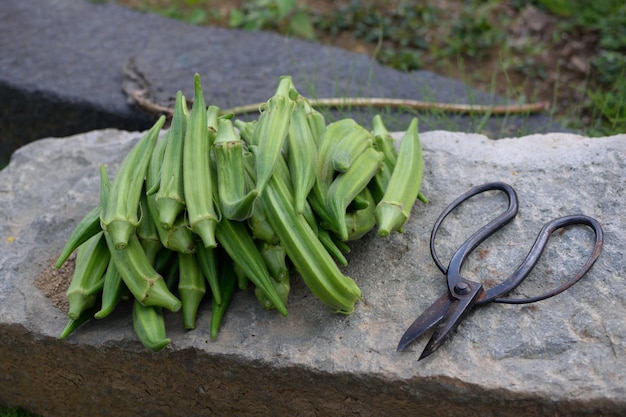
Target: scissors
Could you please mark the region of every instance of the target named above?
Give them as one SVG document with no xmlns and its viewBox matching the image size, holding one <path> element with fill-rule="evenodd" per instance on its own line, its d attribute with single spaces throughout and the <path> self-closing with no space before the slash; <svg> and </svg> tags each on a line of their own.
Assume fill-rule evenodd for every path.
<svg viewBox="0 0 626 417">
<path fill-rule="evenodd" d="M 447 279 L 447 291 L 411 324 L 402 337 L 397 347 L 397 351 L 402 351 L 411 343 L 433 327 L 437 326 L 419 359 L 423 359 L 439 348 L 451 335 L 473 307 L 493 303 L 523 304 L 536 302 L 556 295 L 568 289 L 584 276 L 600 255 L 603 243 L 603 232 L 600 224 L 593 218 L 583 215 L 573 215 L 554 219 L 543 226 L 525 259 L 511 275 L 493 288 L 487 289 L 479 283 L 464 278 L 461 274 L 461 268 L 468 257 L 482 242 L 502 228 L 516 216 L 518 211 L 518 201 L 516 192 L 510 185 L 500 182 L 491 182 L 472 188 L 453 201 L 441 214 L 433 226 L 430 241 L 430 249 L 433 260 Z M 595 243 L 590 256 L 582 267 L 572 279 L 551 291 L 538 296 L 526 298 L 509 298 L 505 296 L 520 285 L 537 263 L 551 234 L 557 230 L 572 225 L 587 225 L 595 232 Z M 444 219 L 456 208 L 471 197 L 490 190 L 498 190 L 504 192 L 508 198 L 508 207 L 506 211 L 475 232 L 463 243 L 452 257 L 447 268 L 442 263 L 436 253 L 434 244 L 436 235 Z"/>
</svg>

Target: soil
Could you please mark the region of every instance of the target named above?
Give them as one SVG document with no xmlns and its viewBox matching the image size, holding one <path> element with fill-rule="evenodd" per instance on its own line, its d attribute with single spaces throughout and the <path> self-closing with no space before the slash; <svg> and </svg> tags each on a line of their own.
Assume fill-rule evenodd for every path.
<svg viewBox="0 0 626 417">
<path fill-rule="evenodd" d="M 565 33 L 558 26 L 559 18 L 530 5 L 514 7 L 515 1 L 503 0 L 489 12 L 489 19 L 495 26 L 502 26 L 502 22 L 509 22 L 506 29 L 506 39 L 502 45 L 496 45 L 476 58 L 462 54 L 457 57 L 442 59 L 440 55 L 425 51 L 422 57 L 422 69 L 465 81 L 472 87 L 524 102 L 534 102 L 543 101 L 551 103 L 551 111 L 556 117 L 575 114 L 580 118 L 580 104 L 585 98 L 584 89 L 592 71 L 591 60 L 595 55 L 598 38 L 594 33 L 584 31 Z M 454 0 L 438 0 L 430 4 L 437 9 L 440 22 L 439 29 L 423 36 L 430 45 L 441 44 L 454 18 L 468 6 Z M 352 31 L 344 31 L 332 36 L 318 31 L 316 41 L 355 52 L 372 55 L 377 51 L 377 45 L 357 38 Z M 227 27 L 230 11 L 242 8 L 243 0 L 210 0 L 210 5 L 212 12 L 211 25 Z M 299 0 L 297 5 L 309 11 L 310 15 L 333 16 L 350 1 L 314 0 Z M 163 9 L 172 4 L 172 0 L 116 0 L 119 4 L 143 9 L 147 7 Z M 407 0 L 360 0 L 363 5 L 373 5 L 380 10 L 392 10 Z M 506 47 L 506 54 L 501 53 Z M 383 42 L 382 49 L 387 45 Z"/>
<path fill-rule="evenodd" d="M 68 259 L 62 267 L 58 269 L 54 266 L 56 259 L 49 259 L 41 273 L 36 279 L 34 284 L 39 289 L 49 298 L 53 305 L 66 314 L 69 310 L 69 304 L 66 297 L 66 292 L 70 284 L 72 276 L 74 270 L 76 254 L 74 252 Z"/>
</svg>

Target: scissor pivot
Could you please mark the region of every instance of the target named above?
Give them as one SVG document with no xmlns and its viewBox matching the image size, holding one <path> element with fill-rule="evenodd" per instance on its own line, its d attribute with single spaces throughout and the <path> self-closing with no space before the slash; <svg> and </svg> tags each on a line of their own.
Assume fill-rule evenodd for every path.
<svg viewBox="0 0 626 417">
<path fill-rule="evenodd" d="M 470 292 L 471 289 L 469 284 L 465 282 L 460 282 L 455 285 L 454 289 L 455 293 L 456 293 L 460 295 L 464 295 Z"/>
</svg>

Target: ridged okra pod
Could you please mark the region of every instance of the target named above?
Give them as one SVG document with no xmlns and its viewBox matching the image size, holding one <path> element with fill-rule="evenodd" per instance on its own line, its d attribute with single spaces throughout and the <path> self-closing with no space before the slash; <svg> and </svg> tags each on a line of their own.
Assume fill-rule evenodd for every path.
<svg viewBox="0 0 626 417">
<path fill-rule="evenodd" d="M 178 291 L 182 304 L 181 308 L 184 328 L 189 330 L 195 328 L 196 324 L 196 317 L 199 306 L 206 292 L 205 278 L 201 269 L 196 259 L 195 255 L 178 253 L 179 269 L 179 278 Z"/>
<path fill-rule="evenodd" d="M 237 279 L 232 262 L 228 260 L 221 264 L 219 275 L 220 301 L 215 298 L 211 301 L 211 309 L 210 332 L 211 338 L 215 339 L 218 334 L 222 319 L 232 299 L 237 286 Z"/>
<path fill-rule="evenodd" d="M 194 84 L 195 98 L 185 135 L 183 150 L 183 169 L 184 191 L 189 223 L 193 232 L 200 236 L 205 247 L 216 247 L 215 234 L 215 229 L 218 219 L 214 206 L 212 172 L 210 164 L 210 144 L 207 120 L 207 111 L 204 99 L 199 74 L 194 75 Z"/>
<path fill-rule="evenodd" d="M 202 245 L 197 247 L 196 256 L 199 266 L 203 274 L 209 285 L 213 298 L 217 303 L 221 303 L 221 292 L 219 284 L 219 274 L 217 248 L 206 248 Z"/>
<path fill-rule="evenodd" d="M 382 199 L 378 204 L 375 213 L 378 229 L 378 236 L 387 237 L 393 231 L 401 232 L 404 224 L 408 221 L 413 205 L 419 194 L 423 171 L 423 162 L 422 151 L 418 133 L 418 122 L 415 117 L 410 124 L 401 141 L 397 162 Z"/>
<path fill-rule="evenodd" d="M 156 201 L 156 193 L 160 190 L 161 167 L 165 156 L 165 152 L 168 142 L 169 131 L 156 145 L 150 160 L 145 182 L 147 191 L 152 189 L 152 192 L 146 191 L 146 207 L 142 207 L 143 212 L 148 211 L 151 219 L 159 219 L 160 215 Z M 196 247 L 193 234 L 185 220 L 183 211 L 175 220 L 171 227 L 166 230 L 160 221 L 153 220 L 154 225 L 163 246 L 174 251 L 188 253 L 193 253 Z"/>
<path fill-rule="evenodd" d="M 163 307 L 171 311 L 176 312 L 181 309 L 181 302 L 168 289 L 162 277 L 154 268 L 147 258 L 143 248 L 136 235 L 134 233 L 129 240 L 128 245 L 122 249 L 117 249 L 108 235 L 105 235 L 112 259 L 125 284 L 136 299 L 143 304 L 147 306 L 156 306 Z"/>
<path fill-rule="evenodd" d="M 318 146 L 318 159 L 316 180 L 308 199 L 311 206 L 315 212 L 321 219 L 322 225 L 327 227 L 331 222 L 326 206 L 326 201 L 328 190 L 332 183 L 336 173 L 333 166 L 333 150 L 337 144 L 344 138 L 356 130 L 362 129 L 353 119 L 342 119 L 327 126 Z"/>
<path fill-rule="evenodd" d="M 375 214 L 376 203 L 369 189 L 366 186 L 359 195 L 368 203 L 364 207 L 358 210 L 348 211 L 345 216 L 345 222 L 348 235 L 346 241 L 350 241 L 358 239 L 362 237 L 376 226 Z"/>
<path fill-rule="evenodd" d="M 294 210 L 287 182 L 277 175 L 271 178 L 265 191 L 258 199 L 268 220 L 278 236 L 286 251 L 289 258 L 307 285 L 319 299 L 338 312 L 349 314 L 354 310 L 354 306 L 361 296 L 361 291 L 354 281 L 341 272 L 314 232 L 305 219 Z"/>
<path fill-rule="evenodd" d="M 123 297 L 124 293 L 128 291 L 123 282 L 121 276 L 117 270 L 114 263 L 110 261 L 104 276 L 104 282 L 102 290 L 101 307 L 94 315 L 95 319 L 100 319 L 109 315 L 115 308 Z"/>
<path fill-rule="evenodd" d="M 105 242 L 103 232 L 99 232 L 80 246 L 77 254 L 74 272 L 69 286 L 66 293 L 69 304 L 69 310 L 68 315 L 70 319 L 78 319 L 83 311 L 95 305 L 97 296 L 104 284 L 104 276 L 110 258 L 109 251 Z"/>
<path fill-rule="evenodd" d="M 149 161 L 161 129 L 166 118 L 162 116 L 149 131 L 145 134 L 124 159 L 112 183 L 107 202 L 101 213 L 101 221 L 102 229 L 106 231 L 116 248 L 120 249 L 126 246 L 130 237 L 135 231 L 139 223 L 138 213 L 139 209 L 139 202 Z"/>
<path fill-rule="evenodd" d="M 230 220 L 223 218 L 217 225 L 216 233 L 218 241 L 235 263 L 240 266 L 247 277 L 251 281 L 259 288 L 266 293 L 267 297 L 271 300 L 278 311 L 283 315 L 287 316 L 287 311 L 286 307 L 277 293 L 272 283 L 272 279 L 262 258 L 244 223 Z"/>
<path fill-rule="evenodd" d="M 167 143 L 162 161 L 159 185 L 159 189 L 155 197 L 159 215 L 158 221 L 164 229 L 168 230 L 183 211 L 185 207 L 183 180 L 183 147 L 187 125 L 187 117 L 186 101 L 181 91 L 177 91 L 176 97 L 175 108 L 167 138 Z"/>
<path fill-rule="evenodd" d="M 101 208 L 99 205 L 94 208 L 81 219 L 71 234 L 55 263 L 55 268 L 61 268 L 70 255 L 81 245 L 102 230 L 100 223 L 100 216 Z"/>
<path fill-rule="evenodd" d="M 218 124 L 218 129 L 213 148 L 217 165 L 217 183 L 220 207 L 222 211 L 222 215 L 228 219 L 241 221 L 247 219 L 251 215 L 254 203 L 258 195 L 258 191 L 253 189 L 246 193 L 246 186 L 244 164 L 244 154 L 243 143 L 235 131 L 232 122 L 228 119 L 219 119 Z"/>
<path fill-rule="evenodd" d="M 354 164 L 350 169 L 338 176 L 329 187 L 326 203 L 332 228 L 338 235 L 341 240 L 346 240 L 349 238 L 345 218 L 347 208 L 351 201 L 367 187 L 367 185 L 379 169 L 383 155 L 371 147 L 365 150 L 355 159 Z"/>
<path fill-rule="evenodd" d="M 144 346 L 155 352 L 158 352 L 168 345 L 172 341 L 166 335 L 166 329 L 161 307 L 145 306 L 136 300 L 133 302 L 133 308 L 132 319 L 135 332 Z"/>
<path fill-rule="evenodd" d="M 289 97 L 292 84 L 288 77 L 282 77 L 275 95 L 270 98 L 264 106 L 264 110 L 260 116 L 251 140 L 251 144 L 257 146 L 259 150 L 256 160 L 256 184 L 259 194 L 263 194 L 262 193 L 266 184 L 273 173 L 276 162 L 281 153 L 289 128 L 290 118 L 295 106 L 295 101 Z"/>
<path fill-rule="evenodd" d="M 316 180 L 316 170 L 318 158 L 316 142 L 307 120 L 307 116 L 304 97 L 299 97 L 295 108 L 291 116 L 287 139 L 287 148 L 286 157 L 293 186 L 295 200 L 294 202 L 297 213 L 302 213 L 309 193 L 313 186 Z"/>
</svg>

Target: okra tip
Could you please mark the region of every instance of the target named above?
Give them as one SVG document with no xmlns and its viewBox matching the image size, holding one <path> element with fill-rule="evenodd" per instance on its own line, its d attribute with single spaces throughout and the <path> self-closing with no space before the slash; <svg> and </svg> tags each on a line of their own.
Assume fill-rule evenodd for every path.
<svg viewBox="0 0 626 417">
<path fill-rule="evenodd" d="M 73 320 L 78 320 L 83 312 L 94 305 L 95 301 L 95 296 L 87 296 L 82 292 L 77 292 L 71 293 L 66 296 L 68 300 L 69 306 L 68 317 Z"/>
<path fill-rule="evenodd" d="M 103 223 L 102 227 L 109 235 L 116 249 L 123 249 L 127 246 L 128 242 L 131 237 L 136 231 L 137 225 L 125 220 L 113 220 L 107 225 Z"/>
<path fill-rule="evenodd" d="M 162 307 L 173 312 L 178 312 L 182 306 L 182 302 L 170 292 L 162 278 L 155 280 L 148 290 L 145 297 L 141 301 L 143 305 L 148 306 Z"/>
<path fill-rule="evenodd" d="M 387 238 L 392 231 L 400 231 L 405 222 L 407 221 L 408 217 L 400 204 L 387 202 L 383 200 L 376 208 L 375 215 L 378 226 L 378 237 Z"/>
</svg>

